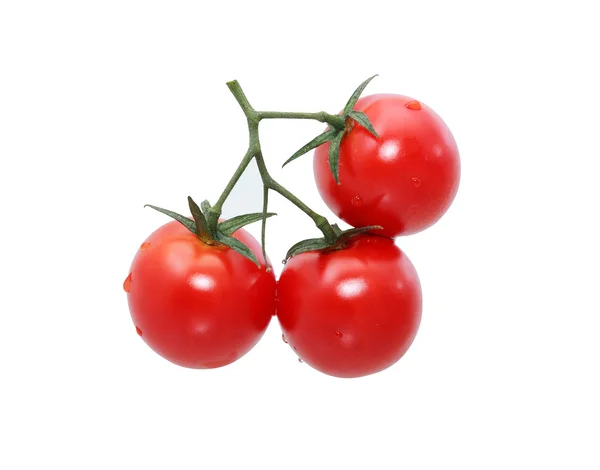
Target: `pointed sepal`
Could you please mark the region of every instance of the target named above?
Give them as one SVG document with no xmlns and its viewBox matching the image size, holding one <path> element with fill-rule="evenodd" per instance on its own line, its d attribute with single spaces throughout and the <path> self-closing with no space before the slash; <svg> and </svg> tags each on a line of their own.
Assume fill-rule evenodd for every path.
<svg viewBox="0 0 600 470">
<path fill-rule="evenodd" d="M 378 75 L 374 75 L 367 79 L 359 85 L 359 86 L 354 92 L 345 106 L 343 114 L 346 116 L 352 111 L 356 103 L 360 97 L 362 93 L 371 80 L 375 78 Z"/>
<path fill-rule="evenodd" d="M 183 225 L 194 234 L 197 234 L 195 221 L 191 219 L 175 212 L 152 205 L 147 204 L 143 207 L 149 207 L 170 217 L 175 220 L 179 222 Z"/>
<path fill-rule="evenodd" d="M 261 266 L 256 256 L 249 247 L 248 248 L 245 244 L 233 237 L 225 235 L 221 233 L 217 232 L 216 236 L 216 240 L 221 243 L 227 246 L 248 259 L 255 263 L 258 268 Z"/>
<path fill-rule="evenodd" d="M 225 235 L 230 235 L 239 229 L 249 224 L 259 221 L 263 219 L 263 217 L 268 218 L 277 215 L 276 213 L 268 213 L 264 214 L 262 213 L 253 213 L 241 215 L 232 218 L 224 221 L 219 224 L 218 227 L 219 232 Z"/>
<path fill-rule="evenodd" d="M 316 238 L 310 239 L 303 240 L 297 243 L 290 248 L 287 253 L 285 259 L 286 261 L 292 257 L 301 253 L 312 251 L 316 251 L 324 249 L 328 247 L 329 243 L 323 238 Z"/>
<path fill-rule="evenodd" d="M 208 224 L 206 219 L 200 208 L 190 196 L 188 196 L 188 202 L 190 210 L 195 222 L 196 228 L 196 233 L 199 238 L 204 241 L 207 241 L 212 239 L 210 232 L 208 228 Z"/>
<path fill-rule="evenodd" d="M 283 165 L 284 168 L 288 163 L 293 161 L 299 157 L 316 148 L 324 143 L 332 140 L 336 135 L 338 131 L 334 129 L 328 129 L 295 152 Z"/>
<path fill-rule="evenodd" d="M 353 119 L 359 124 L 370 132 L 375 138 L 379 138 L 379 136 L 375 130 L 367 115 L 363 112 L 355 110 L 349 113 L 348 117 Z"/>
<path fill-rule="evenodd" d="M 338 185 L 340 184 L 339 177 L 339 153 L 341 141 L 344 135 L 344 131 L 340 131 L 335 137 L 332 141 L 329 148 L 328 159 L 330 168 L 333 176 L 335 180 Z"/>
</svg>

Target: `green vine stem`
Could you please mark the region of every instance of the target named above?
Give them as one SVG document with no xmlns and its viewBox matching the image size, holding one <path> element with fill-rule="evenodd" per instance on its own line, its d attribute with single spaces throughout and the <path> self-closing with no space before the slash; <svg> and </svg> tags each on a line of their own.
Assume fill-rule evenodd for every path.
<svg viewBox="0 0 600 470">
<path fill-rule="evenodd" d="M 344 129 L 345 125 L 345 120 L 342 116 L 334 115 L 324 112 L 311 113 L 289 112 L 258 112 L 260 119 L 296 119 L 300 120 L 305 119 L 310 120 L 314 120 L 328 124 L 338 130 Z"/>
<path fill-rule="evenodd" d="M 325 240 L 329 243 L 334 243 L 337 237 L 335 230 L 325 217 L 315 212 L 288 190 L 272 178 L 268 171 L 262 154 L 259 137 L 259 124 L 262 119 L 308 119 L 326 123 L 337 130 L 343 130 L 345 125 L 344 117 L 323 112 L 312 113 L 256 111 L 250 104 L 239 83 L 235 80 L 226 84 L 242 109 L 247 119 L 249 134 L 249 145 L 246 153 L 218 200 L 210 209 L 207 223 L 211 229 L 216 228 L 224 203 L 245 170 L 253 159 L 255 158 L 263 184 L 263 214 L 267 213 L 268 197 L 268 191 L 272 190 L 280 194 L 310 217 L 323 234 Z M 261 238 L 263 253 L 266 261 L 265 244 L 266 217 L 263 217 Z"/>
</svg>

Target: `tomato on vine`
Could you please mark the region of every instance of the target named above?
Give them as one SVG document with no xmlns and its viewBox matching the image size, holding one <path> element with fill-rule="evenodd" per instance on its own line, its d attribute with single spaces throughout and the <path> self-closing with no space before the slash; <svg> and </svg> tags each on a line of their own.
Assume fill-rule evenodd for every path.
<svg viewBox="0 0 600 470">
<path fill-rule="evenodd" d="M 286 341 L 303 362 L 326 374 L 339 377 L 359 377 L 382 371 L 397 362 L 406 352 L 416 336 L 421 317 L 422 300 L 420 284 L 416 270 L 406 255 L 387 237 L 362 234 L 348 240 L 346 247 L 338 250 L 305 252 L 294 256 L 285 265 L 278 284 L 278 304 L 277 315 Z"/>
<path fill-rule="evenodd" d="M 206 233 L 196 229 L 195 221 L 161 209 L 161 211 L 175 216 L 177 220 L 165 224 L 149 236 L 137 252 L 124 285 L 128 298 L 130 313 L 137 332 L 152 349 L 167 360 L 184 367 L 202 369 L 221 367 L 235 361 L 250 351 L 263 335 L 274 313 L 276 280 L 272 270 L 267 268 L 269 262 L 262 257 L 259 243 L 233 220 L 222 222 L 215 240 L 211 240 Z M 241 247 L 240 243 L 257 255 L 255 262 L 224 243 Z"/>
<path fill-rule="evenodd" d="M 325 203 L 341 219 L 353 226 L 378 225 L 383 227 L 381 234 L 392 237 L 417 233 L 431 226 L 441 218 L 454 200 L 460 180 L 460 161 L 458 149 L 452 134 L 442 119 L 430 108 L 421 102 L 405 96 L 388 94 L 380 94 L 359 98 L 354 107 L 354 111 L 366 116 L 373 132 L 363 125 L 359 125 L 349 116 L 348 123 L 350 128 L 342 135 L 336 162 L 339 185 L 332 171 L 330 148 L 333 143 L 328 141 L 316 148 L 313 161 L 315 179 L 319 191 Z"/>
</svg>

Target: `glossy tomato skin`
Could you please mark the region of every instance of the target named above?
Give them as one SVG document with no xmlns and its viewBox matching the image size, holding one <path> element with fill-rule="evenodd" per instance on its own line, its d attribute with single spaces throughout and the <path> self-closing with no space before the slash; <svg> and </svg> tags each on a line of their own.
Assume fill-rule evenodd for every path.
<svg viewBox="0 0 600 470">
<path fill-rule="evenodd" d="M 342 140 L 340 147 L 339 168 L 339 186 L 335 181 L 331 173 L 328 160 L 329 142 L 315 149 L 313 164 L 316 183 L 321 196 L 330 209 L 340 218 L 355 227 L 374 225 L 381 225 L 384 230 L 378 233 L 391 237 L 413 234 L 428 228 L 441 218 L 453 202 L 458 189 L 460 177 L 460 160 L 458 148 L 450 131 L 444 122 L 431 108 L 409 97 L 399 95 L 381 94 L 361 98 L 354 107 L 367 115 L 380 137 L 376 139 L 363 127 L 355 123 Z"/>
<path fill-rule="evenodd" d="M 124 287 L 128 294 L 130 312 L 138 334 L 159 355 L 180 366 L 201 369 L 220 367 L 234 362 L 248 352 L 261 338 L 274 314 L 276 281 L 272 270 L 268 271 L 258 242 L 242 228 L 232 235 L 247 245 L 257 256 L 262 265 L 260 269 L 252 262 L 224 245 L 208 246 L 178 222 L 173 221 L 159 228 L 142 244 L 134 259 Z"/>
<path fill-rule="evenodd" d="M 347 248 L 331 252 L 307 252 L 292 257 L 283 269 L 278 285 L 278 307 L 277 314 L 285 339 L 303 362 L 326 374 L 338 377 L 359 377 L 382 371 L 397 362 L 409 348 L 415 338 L 421 319 L 422 299 L 420 283 L 416 270 L 409 259 L 389 238 L 373 235 L 363 235 L 352 239 Z"/>
</svg>

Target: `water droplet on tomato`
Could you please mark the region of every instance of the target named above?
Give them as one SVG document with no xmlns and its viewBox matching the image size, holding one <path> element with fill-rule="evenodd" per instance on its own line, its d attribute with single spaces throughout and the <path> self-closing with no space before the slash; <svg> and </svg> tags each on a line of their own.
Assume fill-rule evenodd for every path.
<svg viewBox="0 0 600 470">
<path fill-rule="evenodd" d="M 421 184 L 421 180 L 419 178 L 415 177 L 413 177 L 412 180 L 413 184 L 415 187 L 419 187 Z"/>
<path fill-rule="evenodd" d="M 298 358 L 298 362 L 301 363 L 305 362 L 300 358 Z"/>
<path fill-rule="evenodd" d="M 143 252 L 150 248 L 151 244 L 150 242 L 145 242 L 141 244 L 140 249 Z"/>
<path fill-rule="evenodd" d="M 360 196 L 356 196 L 351 200 L 351 204 L 356 207 L 360 207 L 362 205 L 363 201 L 361 197 Z"/>
<path fill-rule="evenodd" d="M 284 343 L 288 344 L 288 342 L 284 334 L 281 335 L 281 336 Z"/>
<path fill-rule="evenodd" d="M 292 346 L 293 350 L 296 351 L 297 351 L 297 347 L 296 346 Z"/>
<path fill-rule="evenodd" d="M 282 264 L 285 265 L 287 263 L 287 259 L 283 259 L 285 260 L 282 260 Z"/>
<path fill-rule="evenodd" d="M 419 101 L 415 100 L 411 100 L 405 104 L 405 107 L 411 110 L 420 110 L 422 109 L 422 105 Z"/>
<path fill-rule="evenodd" d="M 141 338 L 143 334 L 142 335 L 142 330 L 138 327 L 136 326 L 135 328 L 137 333 Z"/>
<path fill-rule="evenodd" d="M 132 276 L 132 275 L 130 272 L 123 284 L 123 288 L 126 293 L 129 293 L 130 291 Z"/>
<path fill-rule="evenodd" d="M 336 330 L 335 335 L 338 338 L 342 338 L 344 336 L 342 332 L 338 331 L 337 332 Z"/>
</svg>

